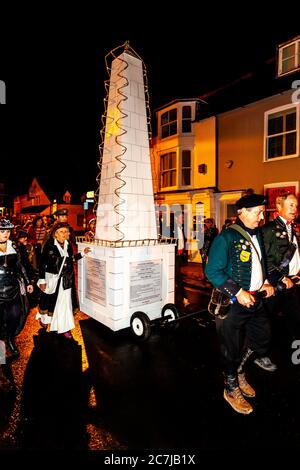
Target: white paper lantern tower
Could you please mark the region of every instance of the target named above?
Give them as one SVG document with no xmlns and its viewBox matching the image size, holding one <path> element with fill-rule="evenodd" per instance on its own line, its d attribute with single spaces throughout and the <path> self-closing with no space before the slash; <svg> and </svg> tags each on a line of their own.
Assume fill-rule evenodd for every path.
<svg viewBox="0 0 300 470">
<path fill-rule="evenodd" d="M 79 243 L 79 249 L 89 246 L 93 251 L 79 263 L 79 282 L 78 286 L 81 310 L 115 331 L 130 326 L 139 337 L 148 336 L 150 321 L 167 314 L 176 315 L 176 310 L 170 306 L 174 301 L 174 255 L 175 245 L 158 239 L 152 180 L 148 130 L 150 117 L 147 95 L 147 88 L 145 67 L 142 60 L 126 42 L 122 47 L 122 52 L 116 57 L 117 47 L 106 58 L 106 65 L 111 77 L 105 84 L 107 91 L 104 114 L 105 126 L 102 131 L 102 142 L 100 146 L 100 175 L 98 179 L 99 187 L 96 193 L 98 200 L 96 215 L 96 234 L 94 243 Z M 110 67 L 108 57 L 113 59 Z"/>
</svg>

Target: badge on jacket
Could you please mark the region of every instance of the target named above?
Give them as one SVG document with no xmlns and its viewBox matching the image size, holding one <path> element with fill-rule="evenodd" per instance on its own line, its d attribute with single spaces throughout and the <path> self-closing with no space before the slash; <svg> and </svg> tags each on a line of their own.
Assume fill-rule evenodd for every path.
<svg viewBox="0 0 300 470">
<path fill-rule="evenodd" d="M 250 254 L 252 254 L 248 251 L 242 250 L 240 254 L 240 260 L 243 262 L 248 262 L 250 258 Z"/>
</svg>

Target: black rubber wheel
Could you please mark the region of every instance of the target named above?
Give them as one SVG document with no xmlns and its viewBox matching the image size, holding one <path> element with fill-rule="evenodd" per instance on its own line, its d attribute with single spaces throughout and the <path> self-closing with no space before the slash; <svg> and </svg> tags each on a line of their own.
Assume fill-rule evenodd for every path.
<svg viewBox="0 0 300 470">
<path fill-rule="evenodd" d="M 148 339 L 151 333 L 151 326 L 150 321 L 147 315 L 143 312 L 135 312 L 131 317 L 130 324 L 132 333 L 136 336 L 135 337 L 141 341 L 144 341 Z"/>
<path fill-rule="evenodd" d="M 162 309 L 161 315 L 163 319 L 164 317 L 169 316 L 171 317 L 169 319 L 168 317 L 168 322 L 170 322 L 179 318 L 179 312 L 177 308 L 174 304 L 170 303 L 167 304 L 166 303 Z"/>
</svg>

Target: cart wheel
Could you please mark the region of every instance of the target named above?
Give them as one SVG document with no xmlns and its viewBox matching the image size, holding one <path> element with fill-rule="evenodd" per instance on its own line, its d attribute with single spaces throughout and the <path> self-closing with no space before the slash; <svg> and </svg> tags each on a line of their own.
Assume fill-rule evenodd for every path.
<svg viewBox="0 0 300 470">
<path fill-rule="evenodd" d="M 150 321 L 148 317 L 145 313 L 141 312 L 135 312 L 131 317 L 130 323 L 132 332 L 139 340 L 144 341 L 148 339 L 151 333 L 151 326 Z"/>
<path fill-rule="evenodd" d="M 169 316 L 168 321 L 169 322 L 178 318 L 179 318 L 179 312 L 177 308 L 174 304 L 170 303 L 167 304 L 163 306 L 161 314 L 162 318 Z"/>
</svg>

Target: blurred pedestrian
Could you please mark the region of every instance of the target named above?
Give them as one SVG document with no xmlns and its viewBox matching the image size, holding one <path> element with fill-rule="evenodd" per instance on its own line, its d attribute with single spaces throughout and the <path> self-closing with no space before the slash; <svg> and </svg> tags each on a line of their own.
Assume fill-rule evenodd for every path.
<svg viewBox="0 0 300 470">
<path fill-rule="evenodd" d="M 221 232 L 222 231 L 224 230 L 231 225 L 233 223 L 231 219 L 229 218 L 227 218 L 222 226 Z"/>
<path fill-rule="evenodd" d="M 34 265 L 33 262 L 35 252 L 34 248 L 28 241 L 28 232 L 24 230 L 20 229 L 17 233 L 16 240 L 17 244 L 20 254 L 22 264 L 24 267 L 34 289 L 29 299 L 29 303 L 31 308 L 36 307 L 37 303 L 39 297 L 40 291 L 37 287 L 36 283 L 38 279 L 38 271 Z"/>
<path fill-rule="evenodd" d="M 29 243 L 33 245 L 35 252 L 35 258 L 36 256 L 35 263 L 36 264 L 35 268 L 39 267 L 40 258 L 41 254 L 42 246 L 46 231 L 46 227 L 44 223 L 43 218 L 42 216 L 36 216 L 33 221 L 28 231 L 29 237 Z"/>
<path fill-rule="evenodd" d="M 96 219 L 94 218 L 88 222 L 88 230 L 84 235 L 85 239 L 90 242 L 94 240 L 95 236 L 96 224 Z"/>
<path fill-rule="evenodd" d="M 206 218 L 204 221 L 204 237 L 203 246 L 201 250 L 200 251 L 203 265 L 205 265 L 207 261 L 209 250 L 212 243 L 215 238 L 218 234 L 218 229 L 215 224 L 215 220 L 212 218 Z"/>
</svg>

